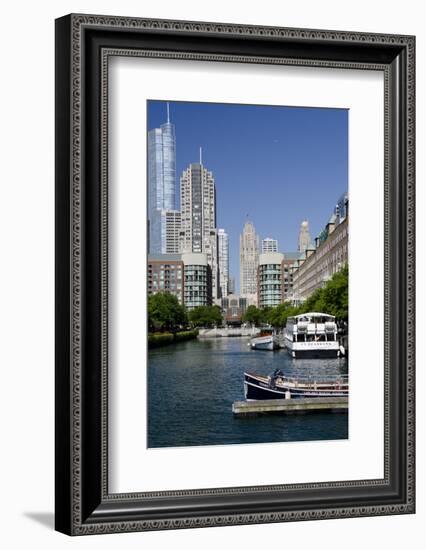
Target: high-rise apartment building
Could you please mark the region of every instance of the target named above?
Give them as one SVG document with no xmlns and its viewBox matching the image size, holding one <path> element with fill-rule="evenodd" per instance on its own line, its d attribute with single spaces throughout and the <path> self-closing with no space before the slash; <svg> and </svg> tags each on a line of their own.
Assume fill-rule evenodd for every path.
<svg viewBox="0 0 426 550">
<path fill-rule="evenodd" d="M 169 109 L 167 105 L 167 121 L 158 128 L 151 129 L 148 133 L 148 202 L 149 238 L 149 252 L 154 253 L 166 253 L 165 240 L 167 216 L 161 214 L 157 211 L 175 211 L 176 205 L 176 150 L 175 127 L 170 121 Z"/>
<path fill-rule="evenodd" d="M 228 295 L 229 291 L 229 237 L 224 229 L 218 229 L 218 255 L 219 277 L 220 297 L 224 298 Z"/>
<path fill-rule="evenodd" d="M 270 252 L 266 253 L 262 253 L 259 258 L 258 277 L 258 304 L 260 308 L 271 307 L 275 307 L 284 301 L 284 267 L 283 263 L 284 259 L 284 255 L 276 252 Z"/>
<path fill-rule="evenodd" d="M 299 238 L 298 251 L 302 253 L 306 251 L 306 249 L 310 247 L 311 245 L 311 238 L 309 230 L 309 223 L 307 220 L 303 220 L 301 224 L 299 234 Z"/>
<path fill-rule="evenodd" d="M 262 249 L 262 253 L 277 252 L 278 252 L 278 241 L 275 239 L 267 237 L 269 238 L 263 238 L 261 249 Z"/>
<path fill-rule="evenodd" d="M 184 301 L 185 307 L 189 310 L 202 306 L 212 305 L 211 274 L 210 266 L 208 264 L 207 255 L 202 253 L 186 253 L 181 255 L 184 266 Z"/>
<path fill-rule="evenodd" d="M 212 290 L 213 300 L 219 297 L 218 242 L 216 224 L 216 192 L 213 174 L 204 167 L 200 157 L 200 162 L 191 164 L 181 175 L 180 182 L 181 227 L 179 245 L 181 253 L 205 253 L 212 273 Z"/>
<path fill-rule="evenodd" d="M 167 292 L 177 297 L 180 304 L 184 305 L 184 264 L 180 255 L 174 254 L 161 254 L 151 255 L 148 255 L 148 294 L 154 294 Z"/>
<path fill-rule="evenodd" d="M 251 221 L 247 220 L 244 225 L 243 231 L 240 237 L 240 295 L 245 296 L 252 295 L 256 296 L 257 292 L 257 273 L 259 258 L 259 238 L 255 231 L 254 225 Z"/>
<path fill-rule="evenodd" d="M 189 310 L 196 308 L 194 307 L 204 306 L 212 304 L 211 286 L 211 273 L 206 254 L 200 253 L 190 253 L 186 254 L 148 254 L 148 294 L 154 294 L 167 292 L 177 297 L 180 304 L 184 305 Z"/>
</svg>

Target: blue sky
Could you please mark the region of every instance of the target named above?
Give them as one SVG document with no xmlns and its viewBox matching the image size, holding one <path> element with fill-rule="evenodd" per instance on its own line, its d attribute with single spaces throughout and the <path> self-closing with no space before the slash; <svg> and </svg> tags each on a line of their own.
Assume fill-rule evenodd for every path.
<svg viewBox="0 0 426 550">
<path fill-rule="evenodd" d="M 296 251 L 301 220 L 308 219 L 312 238 L 316 236 L 328 220 L 340 195 L 348 189 L 348 111 L 344 109 L 268 106 L 185 102 L 170 102 L 170 120 L 176 126 L 177 198 L 179 194 L 179 179 L 182 172 L 190 163 L 199 161 L 199 148 L 202 147 L 204 167 L 213 172 L 216 184 L 217 204 L 217 225 L 228 232 L 230 240 L 230 273 L 235 277 L 238 291 L 239 283 L 239 237 L 247 215 L 252 220 L 261 239 L 265 237 L 277 238 L 280 252 Z M 166 101 L 150 101 L 148 103 L 148 130 L 166 122 Z"/>
</svg>

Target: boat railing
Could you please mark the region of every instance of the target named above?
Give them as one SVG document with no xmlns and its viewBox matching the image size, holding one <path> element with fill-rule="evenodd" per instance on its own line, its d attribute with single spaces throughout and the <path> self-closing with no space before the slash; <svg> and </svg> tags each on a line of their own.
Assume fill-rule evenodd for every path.
<svg viewBox="0 0 426 550">
<path fill-rule="evenodd" d="M 302 377 L 290 377 L 285 375 L 277 377 L 289 382 L 296 383 L 321 383 L 319 384 L 328 383 L 333 384 L 337 383 L 342 384 L 347 384 L 349 379 L 348 375 L 324 375 L 316 376 L 314 375 Z"/>
<path fill-rule="evenodd" d="M 288 332 L 302 334 L 317 334 L 332 333 L 337 332 L 337 325 L 331 321 L 326 323 L 306 323 L 295 325 L 287 326 L 286 328 Z"/>
</svg>

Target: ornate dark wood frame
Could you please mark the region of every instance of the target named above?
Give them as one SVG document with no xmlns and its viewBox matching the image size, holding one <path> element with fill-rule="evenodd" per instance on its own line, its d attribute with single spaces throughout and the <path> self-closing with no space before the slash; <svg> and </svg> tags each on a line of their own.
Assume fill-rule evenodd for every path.
<svg viewBox="0 0 426 550">
<path fill-rule="evenodd" d="M 56 530 L 75 535 L 362 516 L 414 513 L 414 385 L 414 270 L 415 40 L 413 36 L 386 35 L 195 22 L 84 15 L 70 15 L 56 20 Z M 122 494 L 108 494 L 107 463 L 107 412 L 108 396 L 107 363 L 107 244 L 107 124 L 108 118 L 107 85 L 108 57 L 121 55 L 254 63 L 295 64 L 303 66 L 335 67 L 383 71 L 385 80 L 385 194 L 384 199 L 385 211 L 385 405 L 384 478 L 371 480 Z"/>
</svg>

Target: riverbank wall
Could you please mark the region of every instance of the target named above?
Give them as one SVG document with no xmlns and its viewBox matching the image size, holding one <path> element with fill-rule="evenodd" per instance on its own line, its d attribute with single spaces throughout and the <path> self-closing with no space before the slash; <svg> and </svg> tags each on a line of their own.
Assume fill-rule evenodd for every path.
<svg viewBox="0 0 426 550">
<path fill-rule="evenodd" d="M 148 348 L 154 348 L 161 347 L 197 338 L 198 334 L 198 330 L 192 330 L 190 331 L 182 331 L 174 333 L 156 333 L 148 335 Z"/>
</svg>

